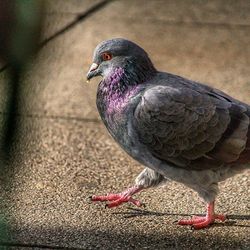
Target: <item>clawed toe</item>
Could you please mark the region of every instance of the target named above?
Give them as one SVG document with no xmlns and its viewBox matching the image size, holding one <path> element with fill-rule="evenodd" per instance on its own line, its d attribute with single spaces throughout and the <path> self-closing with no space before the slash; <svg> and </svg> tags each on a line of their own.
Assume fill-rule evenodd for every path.
<svg viewBox="0 0 250 250">
<path fill-rule="evenodd" d="M 214 201 L 207 204 L 207 211 L 206 216 L 194 216 L 190 219 L 182 219 L 179 221 L 178 222 L 179 225 L 191 225 L 191 228 L 194 229 L 200 229 L 205 228 L 209 226 L 214 223 L 215 220 L 219 220 L 223 222 L 226 220 L 226 216 L 221 214 L 215 214 L 214 211 Z"/>
<path fill-rule="evenodd" d="M 93 201 L 109 201 L 109 203 L 105 205 L 105 208 L 111 208 L 116 207 L 122 204 L 123 203 L 130 202 L 139 207 L 145 205 L 138 200 L 134 199 L 133 198 L 129 196 L 125 196 L 121 194 L 115 194 L 117 195 L 111 194 L 110 195 L 104 196 L 92 196 L 91 199 Z"/>
<path fill-rule="evenodd" d="M 222 215 L 212 215 L 210 216 L 195 216 L 190 219 L 182 219 L 178 221 L 178 224 L 181 225 L 191 225 L 191 228 L 194 229 L 200 229 L 205 228 L 213 224 L 216 219 L 223 221 L 224 221 L 226 220 L 226 216 Z"/>
<path fill-rule="evenodd" d="M 125 197 L 121 196 L 119 198 L 114 200 L 111 202 L 107 204 L 106 204 L 105 208 L 111 208 L 116 207 L 120 205 L 125 202 L 128 202 L 129 201 L 129 197 Z"/>
<path fill-rule="evenodd" d="M 215 219 L 217 219 L 223 222 L 228 218 L 224 215 L 222 214 L 216 214 L 215 217 Z"/>
<path fill-rule="evenodd" d="M 90 201 L 99 201 L 103 202 L 108 201 L 109 203 L 105 205 L 105 208 L 109 208 L 116 207 L 126 202 L 130 202 L 139 207 L 143 205 L 140 201 L 133 198 L 132 199 L 132 195 L 138 192 L 143 189 L 140 187 L 137 186 L 130 188 L 121 193 L 115 194 L 108 194 L 105 196 L 95 196 L 95 195 L 88 197 L 92 200 Z"/>
</svg>

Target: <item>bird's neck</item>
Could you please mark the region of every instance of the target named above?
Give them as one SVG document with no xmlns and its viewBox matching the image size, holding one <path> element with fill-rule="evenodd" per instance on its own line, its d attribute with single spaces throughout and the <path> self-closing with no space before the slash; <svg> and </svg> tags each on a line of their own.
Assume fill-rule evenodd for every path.
<svg viewBox="0 0 250 250">
<path fill-rule="evenodd" d="M 108 113 L 112 113 L 121 111 L 125 108 L 131 97 L 135 95 L 139 90 L 141 86 L 145 80 L 140 80 L 136 78 L 134 74 L 130 74 L 123 69 L 119 67 L 112 70 L 101 82 L 99 86 L 98 93 L 99 97 L 102 99 L 105 106 L 105 111 Z"/>
<path fill-rule="evenodd" d="M 100 85 L 100 89 L 102 93 L 102 94 L 107 100 L 112 99 L 118 99 L 124 95 L 128 88 L 129 87 L 126 81 L 125 80 L 125 70 L 119 67 L 114 69 L 106 76 L 105 76 Z M 130 85 L 134 85 L 131 81 Z"/>
<path fill-rule="evenodd" d="M 129 99 L 132 94 L 136 91 L 137 86 L 138 85 L 132 82 L 129 84 L 126 82 L 124 69 L 120 68 L 117 68 L 102 80 L 99 86 L 98 94 L 102 100 L 102 101 L 104 105 L 105 113 L 112 114 L 112 113 L 122 111 L 128 102 Z"/>
</svg>

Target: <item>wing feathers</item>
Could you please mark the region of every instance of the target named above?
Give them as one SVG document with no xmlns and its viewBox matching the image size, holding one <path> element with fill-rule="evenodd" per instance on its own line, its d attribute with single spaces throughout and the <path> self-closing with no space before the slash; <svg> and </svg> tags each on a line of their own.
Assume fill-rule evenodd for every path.
<svg viewBox="0 0 250 250">
<path fill-rule="evenodd" d="M 232 162 L 237 160 L 240 156 L 240 155 L 244 150 L 246 146 L 247 136 L 248 131 L 249 127 L 249 118 L 246 114 L 242 114 L 241 120 L 237 120 L 237 127 L 234 126 L 230 127 L 230 130 L 227 130 L 223 136 L 222 134 L 222 138 L 221 140 L 216 146 L 212 152 L 209 155 L 216 159 L 220 159 L 224 161 L 225 162 Z"/>
<path fill-rule="evenodd" d="M 247 140 L 247 135 L 249 127 L 249 116 L 245 113 L 247 108 L 242 105 L 233 103 L 223 98 L 219 99 L 209 95 L 187 88 L 176 89 L 168 86 L 157 86 L 146 90 L 134 113 L 135 118 L 135 122 L 139 136 L 141 142 L 146 145 L 153 155 L 163 160 L 171 162 L 181 167 L 201 169 L 211 167 L 220 167 L 223 162 L 229 162 L 236 161 L 245 149 Z"/>
</svg>

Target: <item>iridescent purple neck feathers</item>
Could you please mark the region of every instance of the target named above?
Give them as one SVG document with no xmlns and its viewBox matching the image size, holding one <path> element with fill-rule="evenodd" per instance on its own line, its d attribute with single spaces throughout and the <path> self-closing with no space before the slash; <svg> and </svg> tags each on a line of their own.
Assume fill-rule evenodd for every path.
<svg viewBox="0 0 250 250">
<path fill-rule="evenodd" d="M 108 74 L 106 74 L 99 86 L 98 97 L 102 99 L 104 104 L 103 111 L 109 113 L 118 112 L 124 109 L 130 98 L 136 95 L 145 83 L 153 77 L 157 72 L 150 60 L 147 56 L 144 57 L 137 57 L 136 60 L 132 58 L 128 58 L 120 65 L 124 65 L 123 66 L 112 68 Z"/>
<path fill-rule="evenodd" d="M 139 89 L 138 84 L 130 82 L 132 83 L 128 84 L 126 81 L 126 77 L 124 69 L 123 69 L 119 67 L 119 68 L 114 69 L 106 78 L 101 81 L 99 88 L 100 94 L 102 95 L 105 106 L 106 111 L 109 115 L 110 114 L 114 112 L 118 112 L 124 109 L 130 98 L 136 94 L 138 89 Z"/>
</svg>

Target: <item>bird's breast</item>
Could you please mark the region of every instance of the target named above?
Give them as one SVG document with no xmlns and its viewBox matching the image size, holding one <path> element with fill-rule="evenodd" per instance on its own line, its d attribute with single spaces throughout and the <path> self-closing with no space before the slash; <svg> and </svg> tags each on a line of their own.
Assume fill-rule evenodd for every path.
<svg viewBox="0 0 250 250">
<path fill-rule="evenodd" d="M 122 95 L 117 93 L 109 93 L 104 89 L 99 89 L 97 95 L 97 107 L 101 117 L 103 121 L 109 132 L 119 145 L 120 144 L 123 148 L 130 144 L 130 141 L 128 129 L 128 125 L 130 118 L 133 114 L 134 110 L 140 100 L 140 96 L 136 94 L 140 91 L 139 87 L 132 86 L 126 90 Z"/>
</svg>

